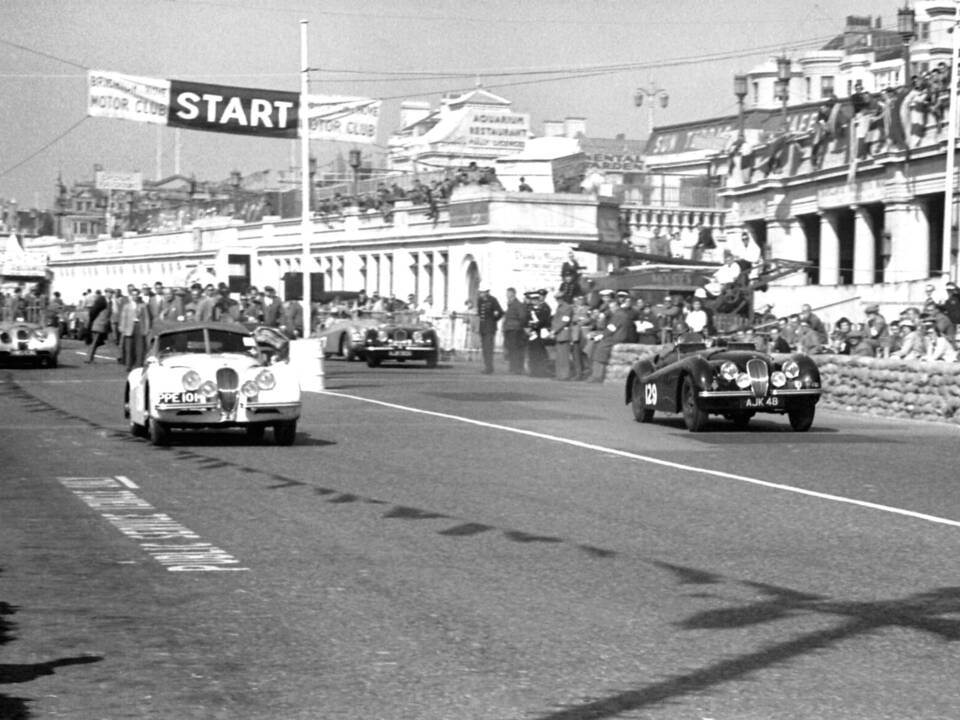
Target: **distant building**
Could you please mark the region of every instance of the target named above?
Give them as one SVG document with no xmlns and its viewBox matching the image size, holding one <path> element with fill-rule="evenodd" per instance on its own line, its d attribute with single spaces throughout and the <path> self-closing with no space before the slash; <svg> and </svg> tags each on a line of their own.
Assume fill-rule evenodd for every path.
<svg viewBox="0 0 960 720">
<path fill-rule="evenodd" d="M 480 88 L 460 94 L 444 97 L 438 109 L 431 109 L 429 104 L 419 101 L 405 101 L 401 107 L 401 127 L 388 140 L 387 170 L 412 174 L 466 166 L 473 162 L 480 166 L 490 166 L 497 158 L 523 151 L 530 134 L 530 114 L 514 112 L 511 108 L 511 101 Z"/>
</svg>

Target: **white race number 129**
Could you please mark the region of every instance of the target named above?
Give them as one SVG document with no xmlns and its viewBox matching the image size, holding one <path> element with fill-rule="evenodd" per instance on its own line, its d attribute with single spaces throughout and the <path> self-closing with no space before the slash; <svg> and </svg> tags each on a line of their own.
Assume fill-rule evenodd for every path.
<svg viewBox="0 0 960 720">
<path fill-rule="evenodd" d="M 644 404 L 650 406 L 655 406 L 657 402 L 657 388 L 655 384 L 645 384 L 644 389 Z"/>
</svg>

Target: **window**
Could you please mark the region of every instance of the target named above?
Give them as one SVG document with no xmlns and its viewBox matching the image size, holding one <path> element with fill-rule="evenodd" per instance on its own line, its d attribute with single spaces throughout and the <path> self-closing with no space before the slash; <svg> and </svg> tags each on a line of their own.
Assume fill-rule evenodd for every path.
<svg viewBox="0 0 960 720">
<path fill-rule="evenodd" d="M 834 76 L 822 76 L 820 80 L 820 98 L 827 98 L 833 95 L 834 91 Z"/>
<path fill-rule="evenodd" d="M 753 104 L 758 106 L 759 102 L 759 97 L 760 93 L 759 86 L 759 82 L 754 80 L 753 85 Z"/>
<path fill-rule="evenodd" d="M 805 80 L 805 100 L 810 101 L 812 98 L 812 79 L 808 77 Z"/>
<path fill-rule="evenodd" d="M 917 25 L 917 40 L 922 41 L 928 41 L 930 37 L 930 22 L 918 22 Z"/>
</svg>

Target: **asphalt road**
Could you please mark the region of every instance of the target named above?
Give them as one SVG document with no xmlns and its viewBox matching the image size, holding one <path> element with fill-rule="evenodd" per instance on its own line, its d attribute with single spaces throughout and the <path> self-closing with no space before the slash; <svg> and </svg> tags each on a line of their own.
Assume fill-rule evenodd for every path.
<svg viewBox="0 0 960 720">
<path fill-rule="evenodd" d="M 82 365 L 81 346 L 69 342 L 58 370 L 0 369 L 0 718 L 206 718 L 408 720 L 579 720 L 590 718 L 789 719 L 960 718 L 960 428 L 820 412 L 810 433 L 794 434 L 784 418 L 755 419 L 743 433 L 720 420 L 693 436 L 672 416 L 644 426 L 633 422 L 619 388 L 479 373 L 474 363 L 370 369 L 359 363 L 327 362 L 325 394 L 308 394 L 295 446 L 250 445 L 237 433 L 176 434 L 174 446 L 162 450 L 130 436 L 120 413 L 123 373 L 115 361 Z"/>
</svg>

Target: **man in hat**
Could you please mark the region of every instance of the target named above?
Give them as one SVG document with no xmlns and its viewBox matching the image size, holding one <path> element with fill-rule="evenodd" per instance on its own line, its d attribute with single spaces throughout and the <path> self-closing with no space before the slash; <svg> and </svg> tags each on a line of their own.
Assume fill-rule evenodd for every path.
<svg viewBox="0 0 960 720">
<path fill-rule="evenodd" d="M 909 317 L 905 317 L 900 320 L 901 336 L 900 349 L 892 356 L 904 360 L 919 360 L 924 356 L 925 348 L 924 338 L 921 332 L 919 332 L 916 322 Z"/>
<path fill-rule="evenodd" d="M 540 377 L 550 376 L 549 357 L 546 349 L 545 340 L 550 331 L 551 314 L 550 309 L 545 303 L 546 289 L 531 291 L 525 294 L 528 304 L 528 312 L 525 327 L 528 339 L 527 346 L 527 356 L 528 372 L 531 376 Z"/>
<path fill-rule="evenodd" d="M 502 326 L 504 349 L 509 368 L 509 372 L 513 374 L 522 374 L 524 366 L 526 338 L 525 327 L 527 320 L 527 310 L 523 302 L 519 300 L 515 288 L 509 287 L 506 292 L 507 296 L 507 305 L 503 315 L 503 322 Z"/>
<path fill-rule="evenodd" d="M 638 316 L 633 304 L 633 298 L 627 290 L 621 290 L 616 293 L 617 306 L 603 330 L 603 336 L 598 345 L 594 354 L 590 382 L 602 383 L 605 378 L 606 367 L 609 362 L 613 346 L 617 344 L 637 342 L 637 334 L 635 322 Z"/>
<path fill-rule="evenodd" d="M 955 282 L 948 282 L 945 287 L 946 293 L 946 299 L 941 305 L 941 309 L 950 320 L 956 326 L 960 325 L 960 292 Z"/>
<path fill-rule="evenodd" d="M 880 314 L 878 304 L 868 304 L 864 309 L 866 317 L 866 321 L 864 325 L 864 343 L 869 345 L 873 350 L 875 355 L 889 355 L 890 338 L 889 329 L 884 316 Z"/>
<path fill-rule="evenodd" d="M 853 328 L 847 336 L 847 342 L 849 349 L 848 354 L 855 357 L 875 357 L 874 349 L 869 344 L 864 341 L 863 331 Z"/>
<path fill-rule="evenodd" d="M 490 295 L 489 287 L 484 287 L 479 290 L 477 305 L 478 330 L 481 344 L 481 352 L 484 364 L 483 374 L 492 374 L 494 370 L 494 346 L 498 323 L 505 313 L 496 298 Z"/>
<path fill-rule="evenodd" d="M 776 323 L 778 317 L 772 312 L 775 305 L 768 303 L 761 306 L 755 314 L 754 319 L 754 325 L 766 325 Z"/>
</svg>

